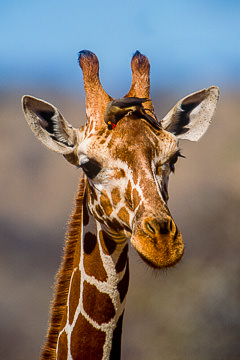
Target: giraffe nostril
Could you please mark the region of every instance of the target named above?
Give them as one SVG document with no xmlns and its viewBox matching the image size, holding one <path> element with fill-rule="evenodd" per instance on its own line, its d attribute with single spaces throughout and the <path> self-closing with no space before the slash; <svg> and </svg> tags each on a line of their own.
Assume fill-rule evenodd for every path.
<svg viewBox="0 0 240 360">
<path fill-rule="evenodd" d="M 154 227 L 149 223 L 151 222 L 146 222 L 146 228 L 148 229 L 150 233 L 155 234 L 156 233 Z"/>
<path fill-rule="evenodd" d="M 153 219 L 149 219 L 144 221 L 145 229 L 148 234 L 152 235 L 163 234 L 161 235 L 173 233 L 174 231 L 174 222 L 170 219 L 158 220 L 154 218 Z"/>
<path fill-rule="evenodd" d="M 161 234 L 165 234 L 169 233 L 170 227 L 170 222 L 168 221 L 164 221 L 160 223 L 160 232 Z"/>
</svg>

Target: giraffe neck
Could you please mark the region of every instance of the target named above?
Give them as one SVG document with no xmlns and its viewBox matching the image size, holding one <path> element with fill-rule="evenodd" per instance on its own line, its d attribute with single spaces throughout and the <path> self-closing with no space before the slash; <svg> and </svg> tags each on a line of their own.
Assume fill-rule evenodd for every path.
<svg viewBox="0 0 240 360">
<path fill-rule="evenodd" d="M 81 189 L 82 195 L 82 207 L 81 212 L 77 211 L 73 216 L 74 226 L 74 231 L 77 237 L 72 261 L 68 292 L 59 329 L 55 350 L 55 355 L 57 360 L 96 359 L 94 360 L 120 359 L 122 323 L 126 296 L 129 280 L 128 253 L 128 245 L 126 240 L 120 243 L 115 242 L 113 238 L 109 236 L 103 226 L 90 214 L 87 204 L 86 186 L 83 192 Z"/>
</svg>

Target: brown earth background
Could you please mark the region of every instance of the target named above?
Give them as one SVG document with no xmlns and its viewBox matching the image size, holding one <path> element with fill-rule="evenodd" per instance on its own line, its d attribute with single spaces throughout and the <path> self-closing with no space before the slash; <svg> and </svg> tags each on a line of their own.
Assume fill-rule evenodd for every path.
<svg viewBox="0 0 240 360">
<path fill-rule="evenodd" d="M 240 359 L 240 288 L 239 284 L 240 266 L 240 168 L 239 164 L 240 150 L 239 142 L 240 124 L 240 92 L 221 93 L 219 105 L 212 124 L 208 132 L 198 143 L 182 142 L 181 147 L 186 159 L 180 159 L 176 167 L 176 173 L 170 178 L 170 209 L 184 237 L 185 253 L 183 260 L 174 268 L 166 271 L 154 272 L 147 268 L 131 248 L 130 254 L 131 276 L 124 322 L 122 359 L 129 360 L 235 360 Z M 60 264 L 67 222 L 72 209 L 80 172 L 66 162 L 62 157 L 45 149 L 35 138 L 25 122 L 20 104 L 21 91 L 13 93 L 0 93 L 0 167 L 1 171 L 0 182 L 0 281 L 1 285 L 0 298 L 0 360 L 29 360 L 38 359 L 47 329 L 49 304 L 51 299 L 55 274 Z M 77 127 L 85 122 L 84 100 L 68 94 L 55 94 L 41 90 L 31 94 L 56 104 L 67 120 Z M 168 95 L 155 92 L 153 99 L 157 115 L 160 119 L 185 93 Z"/>
</svg>

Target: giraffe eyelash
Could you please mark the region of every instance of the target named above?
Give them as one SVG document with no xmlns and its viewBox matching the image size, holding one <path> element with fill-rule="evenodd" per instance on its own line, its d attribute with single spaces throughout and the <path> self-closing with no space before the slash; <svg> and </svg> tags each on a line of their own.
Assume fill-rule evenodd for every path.
<svg viewBox="0 0 240 360">
<path fill-rule="evenodd" d="M 179 157 L 186 158 L 184 155 L 183 156 L 180 150 L 179 150 L 171 157 L 172 158 L 168 161 L 171 172 L 173 172 L 174 174 L 175 170 L 175 164 L 177 161 Z"/>
<path fill-rule="evenodd" d="M 170 167 L 170 171 L 174 173 L 175 169 L 175 165 L 179 157 L 186 158 L 181 152 L 182 151 L 178 150 L 167 160 L 163 163 L 161 163 L 157 164 L 156 168 L 156 172 L 158 173 L 158 169 L 167 169 L 168 165 Z"/>
</svg>

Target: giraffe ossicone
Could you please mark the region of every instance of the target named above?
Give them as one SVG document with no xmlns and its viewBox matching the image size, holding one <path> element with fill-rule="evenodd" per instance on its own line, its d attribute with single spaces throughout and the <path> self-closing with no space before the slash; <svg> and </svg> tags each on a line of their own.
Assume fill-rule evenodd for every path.
<svg viewBox="0 0 240 360">
<path fill-rule="evenodd" d="M 126 296 L 129 282 L 128 243 L 130 242 L 145 262 L 156 269 L 175 265 L 182 257 L 184 248 L 181 234 L 172 217 L 167 204 L 168 198 L 168 179 L 180 154 L 179 140 L 184 139 L 196 141 L 205 133 L 214 114 L 220 92 L 216 86 L 196 92 L 180 100 L 158 124 L 150 96 L 149 59 L 137 51 L 132 58 L 132 84 L 127 95 L 115 102 L 103 89 L 99 77 L 99 64 L 96 55 L 86 50 L 79 53 L 79 64 L 82 69 L 86 96 L 87 123 L 79 129 L 72 127 L 64 118 L 56 107 L 47 102 L 31 96 L 24 96 L 22 100 L 24 114 L 33 132 L 42 143 L 50 149 L 62 155 L 72 164 L 82 169 L 75 209 L 70 222 L 63 262 L 57 277 L 55 296 L 51 312 L 50 326 L 41 359 L 71 360 L 88 359 L 120 359 L 122 325 Z M 113 131 L 107 128 L 109 114 L 114 117 L 112 123 L 117 125 Z M 116 105 L 114 109 L 108 105 Z"/>
</svg>

